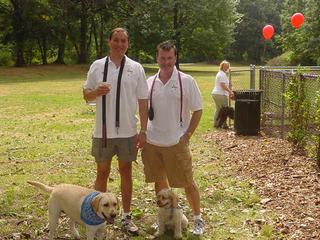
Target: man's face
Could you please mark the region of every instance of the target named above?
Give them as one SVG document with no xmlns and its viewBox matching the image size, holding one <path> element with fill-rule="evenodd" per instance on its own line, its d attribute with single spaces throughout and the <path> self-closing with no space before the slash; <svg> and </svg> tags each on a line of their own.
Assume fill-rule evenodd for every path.
<svg viewBox="0 0 320 240">
<path fill-rule="evenodd" d="M 125 54 L 128 48 L 128 37 L 126 33 L 122 31 L 117 31 L 119 32 L 114 32 L 111 39 L 108 41 L 109 49 L 110 47 L 110 52 L 114 54 L 123 55 Z"/>
<path fill-rule="evenodd" d="M 157 58 L 157 62 L 161 70 L 171 70 L 174 68 L 176 61 L 176 57 L 174 49 L 170 49 L 169 51 L 160 49 L 158 51 Z"/>
</svg>

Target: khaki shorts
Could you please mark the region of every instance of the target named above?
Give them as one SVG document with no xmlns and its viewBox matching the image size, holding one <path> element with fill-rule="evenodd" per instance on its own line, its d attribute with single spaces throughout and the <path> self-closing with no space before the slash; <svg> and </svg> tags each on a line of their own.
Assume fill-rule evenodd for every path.
<svg viewBox="0 0 320 240">
<path fill-rule="evenodd" d="M 118 159 L 124 161 L 131 162 L 136 160 L 137 156 L 136 140 L 136 136 L 132 136 L 134 137 L 124 138 L 117 138 L 107 139 L 107 147 L 105 148 L 102 147 L 102 138 L 93 138 L 92 141 L 92 149 L 91 153 L 95 158 L 96 162 L 108 161 L 112 161 L 113 156 L 117 155 Z"/>
<path fill-rule="evenodd" d="M 180 141 L 179 143 L 173 146 L 169 147 L 161 147 L 146 143 L 142 151 L 142 159 L 144 166 L 144 170 L 146 182 L 156 182 L 161 181 L 167 178 L 170 186 L 177 188 L 181 188 L 186 187 L 193 183 L 192 163 L 192 159 L 189 147 L 187 143 Z"/>
</svg>

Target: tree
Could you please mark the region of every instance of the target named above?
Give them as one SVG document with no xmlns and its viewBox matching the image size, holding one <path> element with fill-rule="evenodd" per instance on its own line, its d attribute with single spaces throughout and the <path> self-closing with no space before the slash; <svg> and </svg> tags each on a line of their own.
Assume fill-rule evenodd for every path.
<svg viewBox="0 0 320 240">
<path fill-rule="evenodd" d="M 280 38 L 280 41 L 283 51 L 292 51 L 293 53 L 293 62 L 291 63 L 295 64 L 301 60 L 294 60 L 297 59 L 301 59 L 302 55 L 303 49 L 301 49 L 301 45 L 299 43 L 301 40 L 302 32 L 300 28 L 297 32 L 291 25 L 291 24 L 290 20 L 292 15 L 297 12 L 301 12 L 304 13 L 305 4 L 305 0 L 301 0 L 293 1 L 286 0 L 285 2 L 284 0 L 284 5 L 283 9 L 281 13 L 281 20 L 282 34 Z"/>
<path fill-rule="evenodd" d="M 264 0 L 258 0 L 254 1 L 248 0 L 241 0 L 239 5 L 237 6 L 237 10 L 242 16 L 240 23 L 237 24 L 235 35 L 235 40 L 230 49 L 230 55 L 238 60 L 253 61 L 256 63 L 261 63 L 267 58 L 273 57 L 279 53 L 274 39 L 268 42 L 264 40 L 261 34 L 262 28 L 267 24 L 272 24 L 275 29 L 276 34 L 281 34 L 280 20 L 279 16 L 282 8 L 282 1 L 278 0 L 272 0 L 268 1 Z"/>
</svg>

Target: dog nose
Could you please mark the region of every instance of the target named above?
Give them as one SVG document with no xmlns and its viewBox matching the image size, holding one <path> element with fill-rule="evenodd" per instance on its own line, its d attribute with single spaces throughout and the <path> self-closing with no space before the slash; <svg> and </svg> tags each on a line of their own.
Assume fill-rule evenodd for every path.
<svg viewBox="0 0 320 240">
<path fill-rule="evenodd" d="M 158 199 L 157 204 L 159 207 L 161 204 L 161 203 Z"/>
<path fill-rule="evenodd" d="M 117 217 L 116 216 L 115 212 L 114 214 L 113 212 L 110 216 L 113 218 Z"/>
</svg>

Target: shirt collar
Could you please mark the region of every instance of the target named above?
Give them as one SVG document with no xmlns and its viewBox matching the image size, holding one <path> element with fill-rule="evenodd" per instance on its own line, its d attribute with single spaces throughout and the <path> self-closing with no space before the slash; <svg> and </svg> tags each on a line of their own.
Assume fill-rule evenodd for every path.
<svg viewBox="0 0 320 240">
<path fill-rule="evenodd" d="M 178 79 L 178 71 L 175 65 L 172 73 L 172 74 L 170 78 L 167 82 L 174 81 Z M 161 81 L 159 77 L 160 72 L 160 68 L 157 73 L 156 80 L 157 80 Z"/>
</svg>

